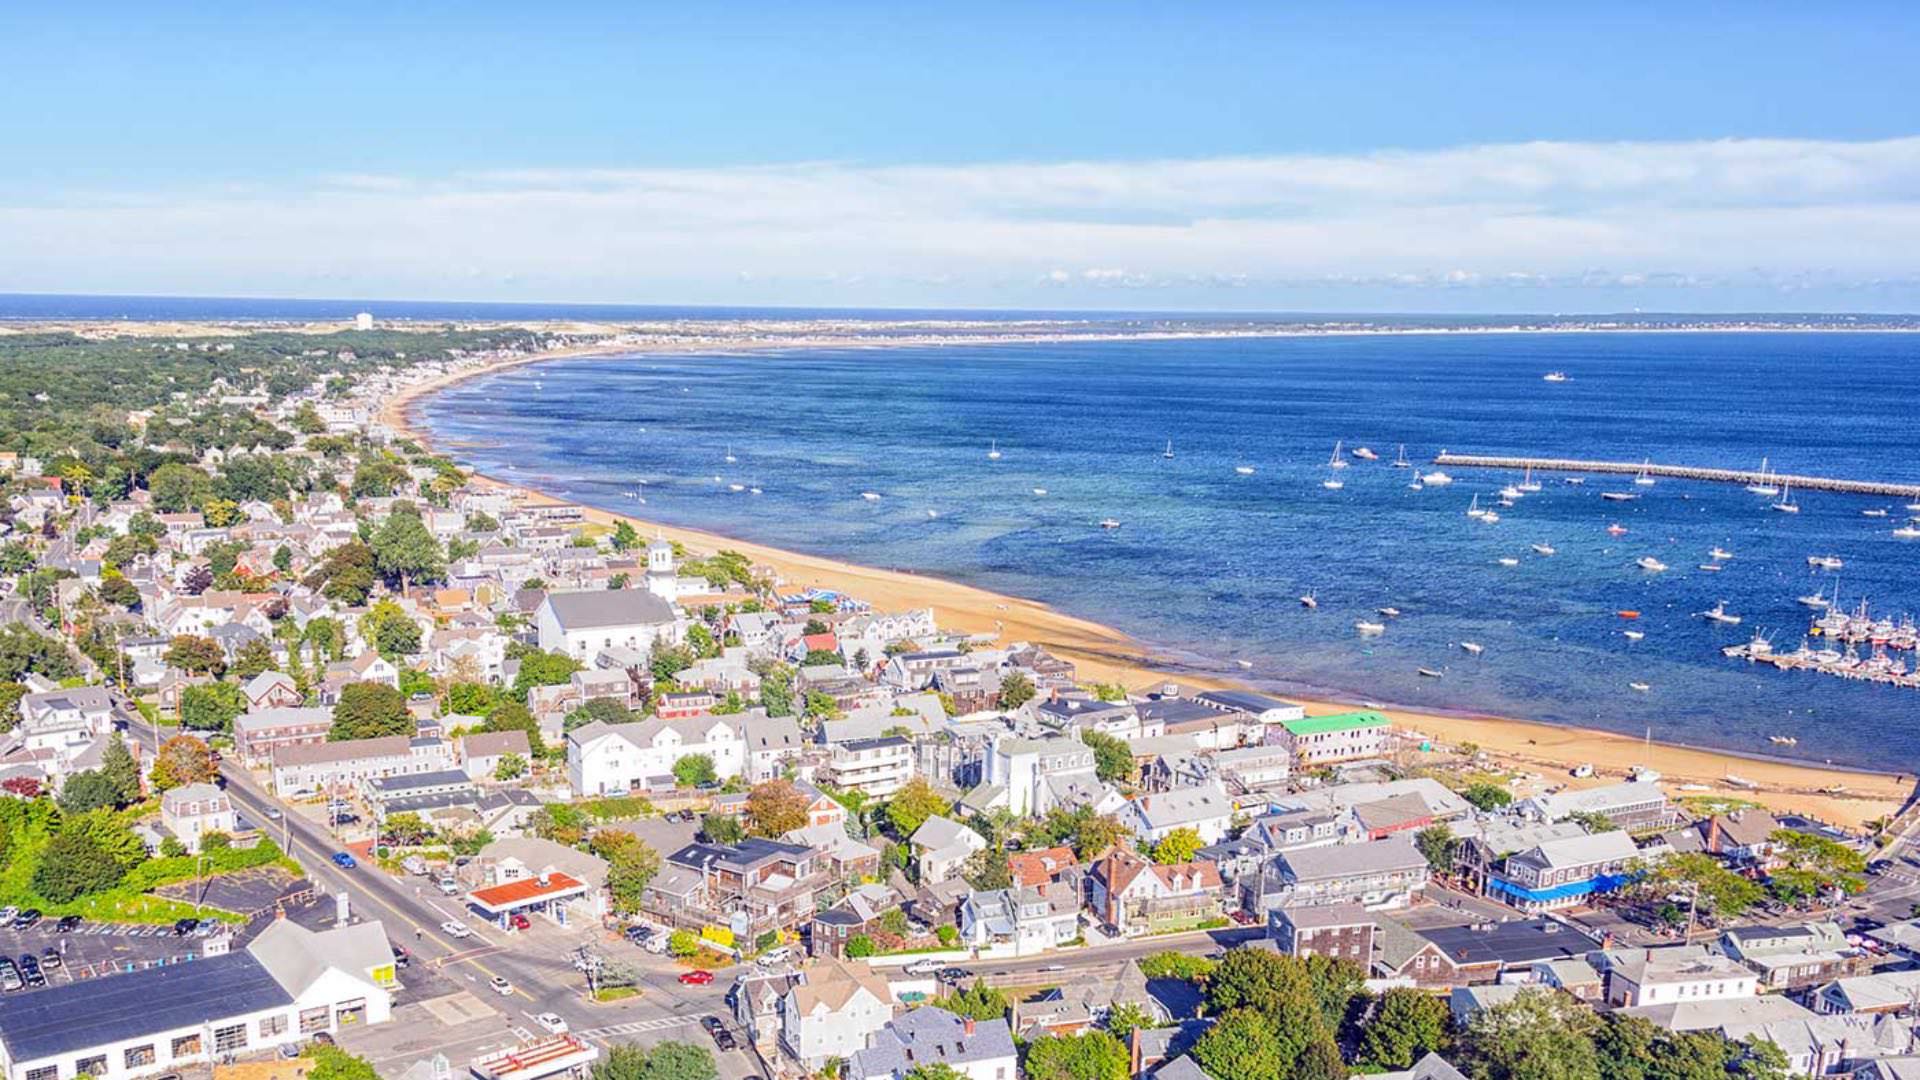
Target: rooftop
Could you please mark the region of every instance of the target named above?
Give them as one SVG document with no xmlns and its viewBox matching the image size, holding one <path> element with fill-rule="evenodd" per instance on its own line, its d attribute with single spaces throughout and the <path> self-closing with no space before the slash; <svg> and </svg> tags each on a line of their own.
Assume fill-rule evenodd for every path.
<svg viewBox="0 0 1920 1080">
<path fill-rule="evenodd" d="M 1389 723 L 1382 714 L 1369 710 L 1309 717 L 1297 720 L 1282 721 L 1282 726 L 1291 734 L 1298 736 L 1332 733 L 1385 726 Z"/>
<path fill-rule="evenodd" d="M 234 952 L 221 956 L 70 983 L 60 983 L 34 993 L 8 997 L 0 1012 L 0 1039 L 14 1063 L 72 1054 L 82 1050 L 196 1026 L 238 1015 L 293 1003 L 293 998 L 261 963 L 246 952 Z"/>
</svg>

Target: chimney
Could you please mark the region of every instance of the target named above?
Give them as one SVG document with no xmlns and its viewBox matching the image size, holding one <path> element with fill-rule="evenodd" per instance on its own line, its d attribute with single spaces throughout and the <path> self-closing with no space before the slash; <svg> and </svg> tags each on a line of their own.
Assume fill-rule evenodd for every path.
<svg viewBox="0 0 1920 1080">
<path fill-rule="evenodd" d="M 969 1037 L 974 1036 L 976 1022 L 974 1018 L 967 1016 L 964 1020 L 964 1034 Z"/>
<path fill-rule="evenodd" d="M 1721 829 L 1721 819 L 1719 815 L 1714 815 L 1709 820 L 1706 847 L 1708 852 L 1717 854 L 1719 850 L 1719 841 Z"/>
</svg>

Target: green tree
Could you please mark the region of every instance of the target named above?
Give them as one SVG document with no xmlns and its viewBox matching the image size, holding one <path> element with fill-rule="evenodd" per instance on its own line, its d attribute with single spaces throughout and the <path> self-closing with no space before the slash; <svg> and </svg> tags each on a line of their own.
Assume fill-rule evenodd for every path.
<svg viewBox="0 0 1920 1080">
<path fill-rule="evenodd" d="M 1415 836 L 1416 847 L 1426 859 L 1431 870 L 1436 873 L 1449 873 L 1453 867 L 1457 842 L 1449 826 L 1445 824 L 1437 824 L 1419 831 Z"/>
<path fill-rule="evenodd" d="M 1029 1043 L 1023 1065 L 1025 1074 L 1031 1080 L 1126 1080 L 1131 1075 L 1129 1051 L 1119 1039 L 1106 1031 L 1092 1030 L 1079 1035 L 1043 1037 Z"/>
<path fill-rule="evenodd" d="M 390 662 L 398 662 L 400 658 L 418 653 L 421 647 L 421 633 L 419 625 L 395 601 L 383 599 L 372 606 L 361 622 L 361 635 L 374 645 L 381 656 Z"/>
<path fill-rule="evenodd" d="M 1167 865 L 1191 862 L 1205 844 L 1197 831 L 1190 827 L 1180 827 L 1171 831 L 1153 846 L 1153 858 L 1156 863 Z"/>
<path fill-rule="evenodd" d="M 967 1080 L 967 1076 L 944 1062 L 933 1062 L 917 1065 L 905 1074 L 904 1080 Z"/>
<path fill-rule="evenodd" d="M 568 683 L 573 674 L 582 669 L 581 662 L 562 653 L 554 653 L 537 650 L 528 650 L 519 655 L 520 666 L 513 688 L 515 698 L 522 702 L 526 700 L 528 690 L 536 686 L 561 685 Z"/>
<path fill-rule="evenodd" d="M 1128 1001 L 1116 1004 L 1109 1011 L 1104 1022 L 1105 1029 L 1123 1040 L 1127 1039 L 1134 1030 L 1155 1027 L 1156 1019 L 1144 1007 L 1135 1002 Z"/>
<path fill-rule="evenodd" d="M 1004 1018 L 1011 1007 L 1005 994 L 977 979 L 972 986 L 958 990 L 948 996 L 937 999 L 933 1004 L 964 1017 L 970 1017 L 979 1021 L 990 1021 Z"/>
<path fill-rule="evenodd" d="M 1036 695 L 1036 690 L 1031 680 L 1023 673 L 1017 671 L 1007 674 L 1002 680 L 999 692 L 999 704 L 1001 708 L 1010 710 L 1016 709 L 1032 700 Z"/>
<path fill-rule="evenodd" d="M 149 774 L 149 783 L 156 794 L 177 787 L 195 783 L 210 783 L 217 779 L 218 771 L 207 745 L 199 739 L 188 735 L 177 735 L 161 744 L 156 754 L 154 764 Z"/>
<path fill-rule="evenodd" d="M 1406 1070 L 1427 1053 L 1445 1050 L 1451 1013 L 1446 1000 L 1430 993 L 1406 987 L 1393 987 L 1384 992 L 1370 1019 L 1362 1027 L 1358 1051 L 1360 1062 L 1378 1069 L 1390 1071 Z"/>
<path fill-rule="evenodd" d="M 1094 751 L 1097 777 L 1103 781 L 1111 783 L 1131 783 L 1139 778 L 1131 748 L 1122 740 L 1110 735 L 1091 730 L 1081 732 L 1081 741 Z"/>
<path fill-rule="evenodd" d="M 631 914 L 639 911 L 645 889 L 661 867 L 660 857 L 655 850 L 632 833 L 617 829 L 602 829 L 595 832 L 589 842 L 589 848 L 597 855 L 608 862 L 607 885 L 615 910 L 621 914 Z"/>
<path fill-rule="evenodd" d="M 179 705 L 179 716 L 182 727 L 199 731 L 231 732 L 233 719 L 246 711 L 246 698 L 240 687 L 232 683 L 215 682 L 206 684 L 188 686 L 182 690 Z"/>
<path fill-rule="evenodd" d="M 1509 805 L 1513 800 L 1512 794 L 1503 786 L 1485 781 L 1479 781 L 1469 785 L 1461 794 L 1464 799 L 1482 811 L 1492 811 Z"/>
<path fill-rule="evenodd" d="M 502 755 L 493 774 L 494 779 L 501 781 L 510 781 L 518 778 L 526 774 L 529 766 L 527 760 L 519 754 L 510 752 Z"/>
<path fill-rule="evenodd" d="M 688 930 L 680 929 L 674 931 L 669 935 L 668 948 L 670 955 L 682 959 L 693 956 L 700 948 L 699 938 Z"/>
<path fill-rule="evenodd" d="M 947 814 L 951 808 L 950 802 L 935 792 L 924 778 L 916 776 L 893 795 L 886 805 L 885 812 L 896 836 L 903 841 L 909 838 L 930 816 Z"/>
<path fill-rule="evenodd" d="M 746 816 L 751 831 L 758 836 L 770 838 L 778 837 L 807 824 L 810 799 L 791 782 L 784 779 L 775 779 L 757 785 L 749 792 L 746 805 Z"/>
<path fill-rule="evenodd" d="M 426 527 L 417 510 L 409 503 L 396 503 L 388 516 L 374 532 L 370 541 L 377 569 L 390 580 L 397 579 L 404 593 L 413 581 L 433 581 L 445 576 L 445 554 L 439 543 Z"/>
<path fill-rule="evenodd" d="M 332 1043 L 309 1043 L 302 1052 L 313 1064 L 307 1075 L 307 1080 L 378 1080 L 378 1074 L 372 1065 L 364 1059 L 353 1055 Z"/>
<path fill-rule="evenodd" d="M 621 520 L 616 525 L 609 539 L 612 546 L 616 551 L 623 552 L 633 549 L 640 543 L 640 537 L 629 521 Z"/>
<path fill-rule="evenodd" d="M 80 897 L 104 891 L 118 885 L 125 873 L 125 867 L 101 848 L 84 830 L 62 830 L 43 850 L 40 863 L 32 876 L 34 892 L 55 904 L 67 904 Z"/>
<path fill-rule="evenodd" d="M 1004 849 L 998 846 L 992 846 L 973 853 L 963 864 L 962 875 L 975 890 L 988 891 L 1010 888 L 1013 882 L 1008 856 Z"/>
<path fill-rule="evenodd" d="M 147 485 L 155 509 L 162 513 L 183 513 L 197 510 L 214 495 L 212 478 L 200 469 L 177 462 L 169 462 L 158 467 L 148 476 Z"/>
<path fill-rule="evenodd" d="M 370 547 L 356 540 L 331 548 L 303 581 L 309 588 L 318 589 L 325 598 L 353 607 L 364 603 L 377 579 L 374 554 Z"/>
<path fill-rule="evenodd" d="M 1781 865 L 1769 873 L 1768 887 L 1777 896 L 1790 903 L 1797 903 L 1831 893 L 1852 894 L 1863 890 L 1866 856 L 1839 842 L 1823 837 L 1787 829 L 1778 829 L 1768 838 Z"/>
<path fill-rule="evenodd" d="M 702 819 L 701 833 L 709 843 L 730 844 L 737 842 L 745 837 L 746 831 L 740 819 L 732 814 L 708 814 Z"/>
<path fill-rule="evenodd" d="M 392 837 L 394 842 L 404 846 L 424 843 L 434 835 L 434 829 L 416 812 L 397 812 L 386 817 L 382 825 L 382 832 L 386 835 Z"/>
<path fill-rule="evenodd" d="M 694 787 L 717 782 L 717 775 L 712 757 L 706 754 L 693 754 L 683 756 L 676 761 L 672 769 L 677 783 L 684 787 Z"/>
<path fill-rule="evenodd" d="M 545 750 L 537 720 L 524 704 L 510 700 L 498 703 L 487 716 L 482 730 L 493 732 L 518 730 L 526 734 L 531 749 L 537 754 Z"/>
<path fill-rule="evenodd" d="M 1599 1023 L 1591 1009 L 1569 996 L 1549 990 L 1529 988 L 1510 1001 L 1479 1010 L 1468 1022 L 1460 1040 L 1467 1052 L 1467 1072 L 1477 1080 L 1600 1080 L 1600 1067 L 1593 1039 Z"/>
<path fill-rule="evenodd" d="M 333 724 L 328 733 L 329 741 L 338 741 L 413 734 L 417 725 L 408 710 L 405 697 L 396 689 L 383 683 L 357 682 L 343 686 L 333 712 Z"/>
<path fill-rule="evenodd" d="M 1737 918 L 1764 899 L 1765 890 L 1751 879 L 1727 869 L 1716 857 L 1700 852 L 1676 854 L 1661 861 L 1643 881 L 1643 890 L 1660 896 L 1682 890 L 1695 897 L 1696 911 Z"/>
<path fill-rule="evenodd" d="M 120 804 L 121 791 L 115 781 L 100 770 L 88 770 L 71 774 L 61 787 L 58 803 L 63 813 L 76 815 L 100 808 L 112 808 Z"/>
<path fill-rule="evenodd" d="M 110 736 L 108 745 L 103 753 L 100 772 L 112 782 L 116 794 L 115 803 L 119 806 L 126 806 L 138 801 L 142 793 L 140 769 L 123 736 L 117 731 Z"/>
<path fill-rule="evenodd" d="M 178 635 L 172 638 L 162 658 L 167 665 L 191 674 L 211 674 L 216 677 L 223 675 L 227 666 L 224 651 L 218 643 L 209 638 L 192 635 Z"/>
<path fill-rule="evenodd" d="M 845 950 L 848 957 L 852 959 L 861 959 L 872 956 L 877 952 L 877 946 L 871 937 L 865 934 L 857 934 L 850 937 L 847 941 Z"/>
<path fill-rule="evenodd" d="M 272 648 L 265 639 L 255 639 L 246 643 L 236 652 L 231 674 L 237 679 L 244 682 L 274 668 L 275 659 Z"/>
<path fill-rule="evenodd" d="M 1192 1052 L 1196 1062 L 1215 1080 L 1278 1080 L 1291 1072 L 1295 1056 L 1284 1047 L 1271 1022 L 1257 1011 L 1242 1008 L 1225 1012 L 1194 1045 Z"/>
</svg>

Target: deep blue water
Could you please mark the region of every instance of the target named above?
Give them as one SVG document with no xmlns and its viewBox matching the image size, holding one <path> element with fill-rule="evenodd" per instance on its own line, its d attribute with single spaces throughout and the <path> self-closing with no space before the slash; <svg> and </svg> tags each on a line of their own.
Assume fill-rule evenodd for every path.
<svg viewBox="0 0 1920 1080">
<path fill-rule="evenodd" d="M 1920 767 L 1920 693 L 1750 666 L 1718 651 L 1766 629 L 1780 648 L 1797 647 L 1808 619 L 1794 597 L 1833 583 L 1834 574 L 1808 570 L 1808 554 L 1839 554 L 1841 596 L 1896 613 L 1920 608 L 1920 544 L 1890 537 L 1906 513 L 1894 500 L 1806 492 L 1794 517 L 1735 487 L 1663 479 L 1632 504 L 1602 502 L 1602 490 L 1635 490 L 1624 476 L 1567 487 L 1554 475 L 1490 526 L 1463 516 L 1472 494 L 1487 502 L 1516 475 L 1455 469 L 1452 487 L 1408 490 L 1409 472 L 1388 467 L 1400 443 L 1419 462 L 1443 448 L 1752 468 L 1765 456 L 1783 471 L 1920 483 L 1920 338 L 1902 334 L 1618 333 L 1524 335 L 1408 335 L 983 346 L 561 360 L 460 383 L 424 404 L 421 417 L 440 443 L 470 465 L 586 502 L 797 550 L 926 572 L 1038 599 L 1117 627 L 1207 668 L 1287 690 L 1595 726 L 1672 741 L 1766 753 L 1769 733 L 1798 735 L 1797 755 L 1865 766 Z M 1379 463 L 1353 461 L 1340 492 L 1321 487 L 1335 440 L 1378 451 Z M 1388 604 L 1405 612 L 1381 638 L 1361 640 L 1352 624 Z M 1724 630 L 1693 616 L 1719 599 L 1747 621 Z M 1628 642 L 1615 610 L 1640 609 L 1644 641 Z M 1723 573 L 1697 572 L 1715 544 L 1735 552 Z M 1632 562 L 1649 553 L 1673 568 L 1649 575 Z M 1558 368 L 1573 381 L 1548 385 L 1540 375 Z M 1477 659 L 1457 647 L 1464 639 L 1486 647 Z M 1305 611 L 1296 598 L 1311 590 L 1321 606 Z"/>
</svg>

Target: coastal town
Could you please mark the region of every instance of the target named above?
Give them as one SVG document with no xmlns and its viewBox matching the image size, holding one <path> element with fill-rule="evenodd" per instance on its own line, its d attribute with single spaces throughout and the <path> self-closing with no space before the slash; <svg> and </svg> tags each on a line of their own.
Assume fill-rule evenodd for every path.
<svg viewBox="0 0 1920 1080">
<path fill-rule="evenodd" d="M 60 386 L 4 397 L 0 503 L 0 1078 L 270 1077 L 291 1060 L 324 1077 L 855 1080 L 1335 1080 L 1360 1073 L 1432 1079 L 1920 1076 L 1920 822 L 1890 776 L 1767 784 L 1670 773 L 1634 739 L 1574 761 L 1468 738 L 1472 725 L 1284 698 L 1155 666 L 1114 641 L 999 598 L 967 611 L 761 549 L 643 523 L 466 471 L 407 426 L 407 403 L 463 377 L 589 349 L 713 345 L 706 332 L 379 328 L 364 314 L 353 327 L 260 339 L 229 328 L 179 339 L 46 331 L 44 348 L 165 359 L 165 381 L 130 382 L 126 366 L 75 369 L 76 408 L 59 413 Z"/>
</svg>

